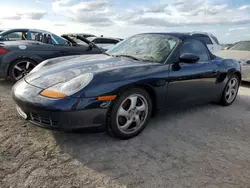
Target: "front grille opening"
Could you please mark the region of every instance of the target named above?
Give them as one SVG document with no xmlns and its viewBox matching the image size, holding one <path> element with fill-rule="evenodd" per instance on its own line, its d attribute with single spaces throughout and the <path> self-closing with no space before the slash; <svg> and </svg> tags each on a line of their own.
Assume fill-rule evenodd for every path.
<svg viewBox="0 0 250 188">
<path fill-rule="evenodd" d="M 43 125 L 50 126 L 58 126 L 58 121 L 52 120 L 52 118 L 48 117 L 44 117 L 39 115 L 39 114 L 34 113 L 30 113 L 30 116 L 32 121 Z"/>
</svg>

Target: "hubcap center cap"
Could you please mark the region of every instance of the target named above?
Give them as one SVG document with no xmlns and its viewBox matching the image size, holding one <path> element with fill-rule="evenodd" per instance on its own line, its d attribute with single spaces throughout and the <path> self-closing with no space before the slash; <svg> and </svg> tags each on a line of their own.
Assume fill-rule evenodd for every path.
<svg viewBox="0 0 250 188">
<path fill-rule="evenodd" d="M 132 118 L 136 117 L 137 113 L 137 110 L 135 109 L 133 110 L 131 110 L 129 116 L 130 114 L 131 119 Z"/>
</svg>

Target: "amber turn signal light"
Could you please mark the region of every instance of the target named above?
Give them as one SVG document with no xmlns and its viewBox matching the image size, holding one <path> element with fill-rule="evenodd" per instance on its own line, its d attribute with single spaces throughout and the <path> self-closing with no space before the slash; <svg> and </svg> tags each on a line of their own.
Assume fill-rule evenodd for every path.
<svg viewBox="0 0 250 188">
<path fill-rule="evenodd" d="M 53 98 L 56 99 L 61 98 L 65 98 L 69 96 L 65 94 L 57 91 L 49 90 L 43 90 L 40 94 L 45 97 Z"/>
<path fill-rule="evenodd" d="M 116 97 L 116 95 L 113 95 L 109 96 L 100 96 L 98 97 L 98 101 L 107 101 L 114 100 Z"/>
</svg>

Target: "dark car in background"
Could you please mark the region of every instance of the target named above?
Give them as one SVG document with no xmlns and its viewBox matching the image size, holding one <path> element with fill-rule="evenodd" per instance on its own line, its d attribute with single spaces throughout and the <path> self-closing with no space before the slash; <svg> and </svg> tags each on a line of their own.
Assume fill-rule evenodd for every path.
<svg viewBox="0 0 250 188">
<path fill-rule="evenodd" d="M 230 59 L 223 59 L 212 54 L 208 49 L 205 43 L 187 34 L 175 33 L 147 33 L 133 36 L 121 42 L 104 54 L 59 58 L 45 61 L 39 65 L 29 74 L 16 84 L 12 90 L 13 98 L 17 105 L 17 111 L 24 118 L 39 126 L 50 129 L 67 130 L 90 127 L 104 126 L 109 134 L 122 139 L 132 138 L 140 133 L 145 127 L 152 113 L 178 106 L 199 104 L 214 101 L 226 106 L 231 105 L 236 98 L 241 80 L 241 72 L 240 65 L 237 61 Z"/>
<path fill-rule="evenodd" d="M 76 43 L 72 43 L 64 38 L 60 37 L 64 42 L 59 44 L 54 44 L 52 41 L 51 35 L 41 35 L 37 34 L 34 41 L 27 40 L 15 41 L 8 41 L 0 42 L 0 77 L 3 78 L 10 77 L 13 81 L 17 81 L 27 74 L 38 64 L 47 59 L 63 56 L 79 55 L 88 54 L 98 54 L 103 53 L 101 49 L 91 43 L 87 43 L 84 45 L 80 45 Z"/>
<path fill-rule="evenodd" d="M 75 35 L 80 36 L 85 38 L 92 37 L 97 37 L 95 35 L 88 33 L 67 33 L 63 35 Z"/>
<path fill-rule="evenodd" d="M 87 39 L 94 43 L 98 46 L 106 50 L 110 49 L 111 48 L 123 39 L 114 38 L 102 37 L 88 37 Z"/>
<path fill-rule="evenodd" d="M 96 48 L 98 48 L 103 51 L 105 50 L 101 48 L 100 48 L 94 43 L 90 41 L 86 38 L 80 35 L 74 34 L 64 34 L 60 37 L 62 37 L 67 40 L 71 42 L 73 46 L 74 45 L 79 45 L 88 46 L 92 46 Z"/>
</svg>

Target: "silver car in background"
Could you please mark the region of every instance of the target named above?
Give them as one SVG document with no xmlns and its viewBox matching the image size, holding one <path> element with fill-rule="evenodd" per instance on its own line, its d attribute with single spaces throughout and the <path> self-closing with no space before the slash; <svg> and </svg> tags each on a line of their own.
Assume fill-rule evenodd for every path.
<svg viewBox="0 0 250 188">
<path fill-rule="evenodd" d="M 242 80 L 245 81 L 250 82 L 250 41 L 242 41 L 237 43 L 228 50 L 223 50 L 219 52 L 216 53 L 216 55 L 224 58 L 232 58 L 237 60 L 240 62 L 242 69 Z"/>
</svg>

